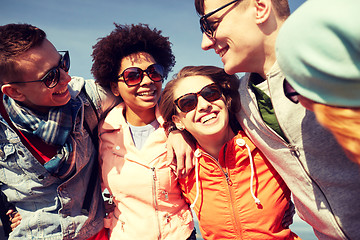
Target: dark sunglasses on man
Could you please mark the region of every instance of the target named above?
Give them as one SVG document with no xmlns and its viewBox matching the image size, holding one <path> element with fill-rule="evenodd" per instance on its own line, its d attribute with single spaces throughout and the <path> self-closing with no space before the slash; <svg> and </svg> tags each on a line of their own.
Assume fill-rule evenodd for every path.
<svg viewBox="0 0 360 240">
<path fill-rule="evenodd" d="M 139 85 L 142 81 L 144 77 L 144 73 L 146 73 L 151 80 L 155 82 L 158 82 L 163 81 L 164 71 L 164 67 L 159 64 L 153 64 L 147 67 L 147 69 L 143 70 L 141 68 L 135 67 L 130 67 L 126 69 L 118 76 L 119 80 L 120 81 L 124 81 L 127 86 L 134 86 Z M 122 78 L 124 79 L 119 79 Z"/>
<path fill-rule="evenodd" d="M 206 86 L 202 88 L 199 92 L 195 93 L 188 93 L 176 99 L 174 102 L 179 109 L 183 112 L 187 113 L 193 110 L 197 107 L 198 101 L 198 96 L 202 96 L 206 101 L 211 102 L 215 101 L 221 98 L 222 94 L 222 93 L 218 87 L 215 83 Z"/>
<path fill-rule="evenodd" d="M 68 72 L 70 68 L 70 61 L 69 52 L 67 51 L 58 51 L 61 56 L 58 66 L 55 67 L 49 70 L 40 80 L 36 80 L 23 82 L 11 82 L 8 84 L 21 84 L 37 82 L 42 82 L 44 83 L 46 87 L 50 88 L 50 89 L 55 87 L 58 83 L 60 79 L 60 68 L 64 70 L 66 72 Z M 63 54 L 62 56 L 61 54 L 62 52 Z"/>
<path fill-rule="evenodd" d="M 205 15 L 200 18 L 200 26 L 201 32 L 206 34 L 209 38 L 214 38 L 214 33 L 216 29 L 214 29 L 212 25 L 207 19 L 207 18 L 211 16 L 217 12 L 234 3 L 238 2 L 240 0 L 234 0 L 216 9 Z M 220 21 L 216 22 L 219 24 Z"/>
</svg>

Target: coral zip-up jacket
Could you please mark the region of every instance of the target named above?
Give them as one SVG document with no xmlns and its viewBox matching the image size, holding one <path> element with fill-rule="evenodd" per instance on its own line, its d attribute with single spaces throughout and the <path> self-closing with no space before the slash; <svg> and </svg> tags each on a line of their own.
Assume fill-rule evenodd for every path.
<svg viewBox="0 0 360 240">
<path fill-rule="evenodd" d="M 187 239 L 193 230 L 194 226 L 191 212 L 188 205 L 182 196 L 176 177 L 170 166 L 171 162 L 166 159 L 166 136 L 162 126 L 163 120 L 156 107 L 156 117 L 161 126 L 148 136 L 142 149 L 138 150 L 134 144 L 129 127 L 124 116 L 125 104 L 121 103 L 110 111 L 104 120 L 99 126 L 100 141 L 99 156 L 102 172 L 103 184 L 111 193 L 116 206 L 113 213 L 109 215 L 110 221 L 105 221 L 111 232 L 110 239 L 132 240 L 179 239 Z"/>
<path fill-rule="evenodd" d="M 195 152 L 197 167 L 184 179 L 180 179 L 180 183 L 184 195 L 190 204 L 195 202 L 194 209 L 199 221 L 201 233 L 204 239 L 300 239 L 296 234 L 292 233 L 290 229 L 284 229 L 281 223 L 290 199 L 290 192 L 282 179 L 270 164 L 265 157 L 248 138 L 242 130 L 235 137 L 224 145 L 221 150 L 218 161 L 214 158 L 199 148 Z M 248 149 L 250 150 L 253 161 L 253 172 L 250 160 Z M 260 199 L 260 205 L 254 202 Z M 253 183 L 250 190 L 250 184 L 251 180 Z"/>
</svg>

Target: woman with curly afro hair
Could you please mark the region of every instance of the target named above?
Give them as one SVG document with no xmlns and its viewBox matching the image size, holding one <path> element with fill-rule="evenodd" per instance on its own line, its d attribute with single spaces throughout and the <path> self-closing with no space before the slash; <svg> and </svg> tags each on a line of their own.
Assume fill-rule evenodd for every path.
<svg viewBox="0 0 360 240">
<path fill-rule="evenodd" d="M 124 101 L 111 110 L 99 126 L 99 136 L 100 140 L 99 157 L 104 188 L 107 188 L 115 205 L 114 211 L 110 213 L 105 221 L 105 227 L 110 228 L 110 239 L 196 239 L 192 215 L 188 205 L 182 197 L 177 178 L 172 169 L 172 161 L 167 159 L 166 142 L 167 138 L 163 127 L 164 121 L 158 110 L 158 103 L 161 93 L 162 83 L 176 62 L 171 49 L 171 44 L 168 38 L 161 35 L 161 31 L 154 29 L 150 29 L 148 25 L 143 24 L 133 25 L 119 25 L 115 24 L 115 28 L 108 36 L 101 38 L 94 47 L 92 72 L 96 80 L 104 87 L 110 88 L 113 94 Z"/>
</svg>

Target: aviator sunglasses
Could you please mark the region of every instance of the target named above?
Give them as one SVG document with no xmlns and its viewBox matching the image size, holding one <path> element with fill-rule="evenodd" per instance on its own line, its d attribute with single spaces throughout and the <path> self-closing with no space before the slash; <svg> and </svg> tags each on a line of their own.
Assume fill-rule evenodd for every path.
<svg viewBox="0 0 360 240">
<path fill-rule="evenodd" d="M 240 0 L 234 0 L 216 9 L 205 15 L 200 18 L 200 26 L 201 32 L 206 34 L 208 37 L 213 38 L 215 37 L 213 37 L 215 30 L 212 25 L 212 24 L 206 19 L 211 16 L 217 12 L 234 3 Z M 218 23 L 220 22 L 219 20 Z"/>
<path fill-rule="evenodd" d="M 8 84 L 18 84 L 23 83 L 21 84 L 28 83 L 39 82 L 43 82 L 47 88 L 54 88 L 58 83 L 60 79 L 60 68 L 64 70 L 66 72 L 68 72 L 70 67 L 70 61 L 69 52 L 67 51 L 57 51 L 60 53 L 64 53 L 60 58 L 58 66 L 55 67 L 49 70 L 40 80 L 36 80 L 23 82 L 11 82 Z"/>
<path fill-rule="evenodd" d="M 215 101 L 221 98 L 222 94 L 220 90 L 215 83 L 206 86 L 202 88 L 199 92 L 195 93 L 188 93 L 176 99 L 174 102 L 176 105 L 181 111 L 186 113 L 191 111 L 196 108 L 196 107 L 198 103 L 198 97 L 199 95 L 203 97 L 206 101 L 211 102 Z"/>
<path fill-rule="evenodd" d="M 134 86 L 139 85 L 142 81 L 144 77 L 144 73 L 146 73 L 151 80 L 155 82 L 159 82 L 163 80 L 164 70 L 163 66 L 159 64 L 152 64 L 145 70 L 140 69 L 142 68 L 134 67 L 130 67 L 124 70 L 118 77 L 121 78 L 122 76 L 124 83 L 128 86 Z"/>
</svg>

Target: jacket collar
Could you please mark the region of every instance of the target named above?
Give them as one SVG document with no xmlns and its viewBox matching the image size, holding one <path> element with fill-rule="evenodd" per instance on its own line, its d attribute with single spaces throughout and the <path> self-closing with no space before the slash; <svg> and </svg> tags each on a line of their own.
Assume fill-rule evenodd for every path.
<svg viewBox="0 0 360 240">
<path fill-rule="evenodd" d="M 107 115 L 104 120 L 103 129 L 108 130 L 117 130 L 121 128 L 124 126 L 128 125 L 124 116 L 125 107 L 125 103 L 123 102 L 113 108 Z M 158 106 L 156 104 L 155 111 L 156 118 L 162 128 L 164 121 L 161 115 Z"/>
</svg>

